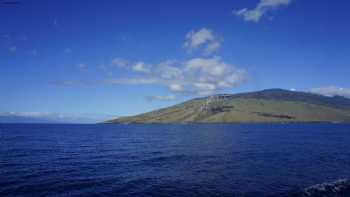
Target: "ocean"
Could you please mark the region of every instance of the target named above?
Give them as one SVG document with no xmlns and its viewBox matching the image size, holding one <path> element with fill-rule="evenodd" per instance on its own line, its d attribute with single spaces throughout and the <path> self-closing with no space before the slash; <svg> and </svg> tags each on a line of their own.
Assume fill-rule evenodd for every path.
<svg viewBox="0 0 350 197">
<path fill-rule="evenodd" d="M 151 124 L 133 124 L 123 125 L 93 124 L 89 125 L 69 124 L 0 124 L 0 196 L 148 196 L 277 196 L 317 184 L 350 178 L 350 124 L 326 124 L 317 124 Z"/>
</svg>

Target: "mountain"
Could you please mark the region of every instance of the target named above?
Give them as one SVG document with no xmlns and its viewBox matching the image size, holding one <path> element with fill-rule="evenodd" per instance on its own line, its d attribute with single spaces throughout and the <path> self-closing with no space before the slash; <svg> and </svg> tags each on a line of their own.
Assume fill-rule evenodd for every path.
<svg viewBox="0 0 350 197">
<path fill-rule="evenodd" d="M 291 91 L 280 89 L 270 89 L 255 92 L 235 94 L 223 94 L 194 99 L 190 100 L 186 102 L 169 107 L 134 116 L 124 117 L 107 121 L 104 123 L 197 123 L 220 123 L 243 122 L 335 122 L 350 122 L 350 99 L 338 96 L 330 97 L 304 92 Z"/>
</svg>

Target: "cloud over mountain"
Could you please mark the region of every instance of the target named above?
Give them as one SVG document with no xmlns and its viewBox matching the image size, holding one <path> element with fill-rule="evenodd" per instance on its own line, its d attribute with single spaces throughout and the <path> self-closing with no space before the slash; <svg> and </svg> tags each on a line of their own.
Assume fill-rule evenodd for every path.
<svg viewBox="0 0 350 197">
<path fill-rule="evenodd" d="M 333 86 L 324 86 L 326 87 L 313 88 L 309 91 L 313 93 L 322 95 L 327 96 L 341 96 L 345 97 L 350 98 L 350 90 L 349 88 L 345 88 Z"/>
<path fill-rule="evenodd" d="M 247 80 L 247 74 L 245 70 L 238 68 L 231 64 L 224 62 L 220 57 L 216 56 L 209 58 L 194 58 L 183 61 L 175 61 L 167 60 L 155 65 L 149 65 L 152 72 L 140 72 L 137 70 L 132 70 L 133 72 L 137 72 L 142 75 L 132 78 L 120 78 L 107 81 L 107 83 L 118 85 L 160 85 L 168 87 L 169 91 L 175 93 L 205 95 L 215 93 L 216 91 L 235 87 L 241 84 Z"/>
<path fill-rule="evenodd" d="M 198 56 L 184 59 L 167 59 L 157 63 L 151 63 L 141 60 L 136 61 L 120 57 L 113 58 L 109 63 L 103 63 L 98 66 L 99 70 L 106 73 L 117 72 L 126 74 L 126 76 L 111 77 L 112 75 L 105 79 L 99 81 L 98 84 L 127 85 L 138 85 L 161 86 L 166 87 L 171 94 L 160 96 L 150 96 L 148 100 L 173 100 L 179 95 L 207 95 L 216 93 L 218 91 L 233 88 L 238 86 L 247 81 L 247 72 L 231 63 L 225 61 L 221 56 L 213 55 L 221 46 L 223 39 L 219 39 L 214 32 L 210 29 L 203 27 L 196 31 L 193 30 L 186 34 L 185 38 L 184 47 L 187 52 L 190 51 L 199 50 Z M 74 81 L 74 83 L 65 80 L 61 85 L 67 85 L 84 84 L 87 82 L 79 81 Z M 88 66 L 85 64 L 78 64 L 79 70 L 86 71 Z M 56 82 L 54 84 L 60 84 Z"/>
</svg>

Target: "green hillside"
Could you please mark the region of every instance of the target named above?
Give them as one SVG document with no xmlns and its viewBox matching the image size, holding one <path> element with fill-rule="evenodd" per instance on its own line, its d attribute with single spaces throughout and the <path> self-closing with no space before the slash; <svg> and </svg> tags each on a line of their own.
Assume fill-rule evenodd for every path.
<svg viewBox="0 0 350 197">
<path fill-rule="evenodd" d="M 328 97 L 309 93 L 290 91 L 279 89 L 270 89 L 257 92 L 229 95 L 229 94 L 209 96 L 209 97 L 195 99 L 170 107 L 130 117 L 123 117 L 116 119 L 107 121 L 106 123 L 189 123 L 193 122 L 204 123 L 256 122 L 350 122 L 350 99 L 342 97 Z"/>
</svg>

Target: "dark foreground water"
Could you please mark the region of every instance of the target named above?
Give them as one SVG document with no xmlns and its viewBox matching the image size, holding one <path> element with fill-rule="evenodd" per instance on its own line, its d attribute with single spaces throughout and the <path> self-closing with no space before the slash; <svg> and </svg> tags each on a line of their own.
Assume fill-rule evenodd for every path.
<svg viewBox="0 0 350 197">
<path fill-rule="evenodd" d="M 321 183 L 350 178 L 350 125 L 340 124 L 293 124 L 289 125 L 249 124 L 166 125 L 31 125 L 1 124 L 0 129 L 0 196 L 167 196 L 261 196 L 276 195 Z"/>
</svg>

